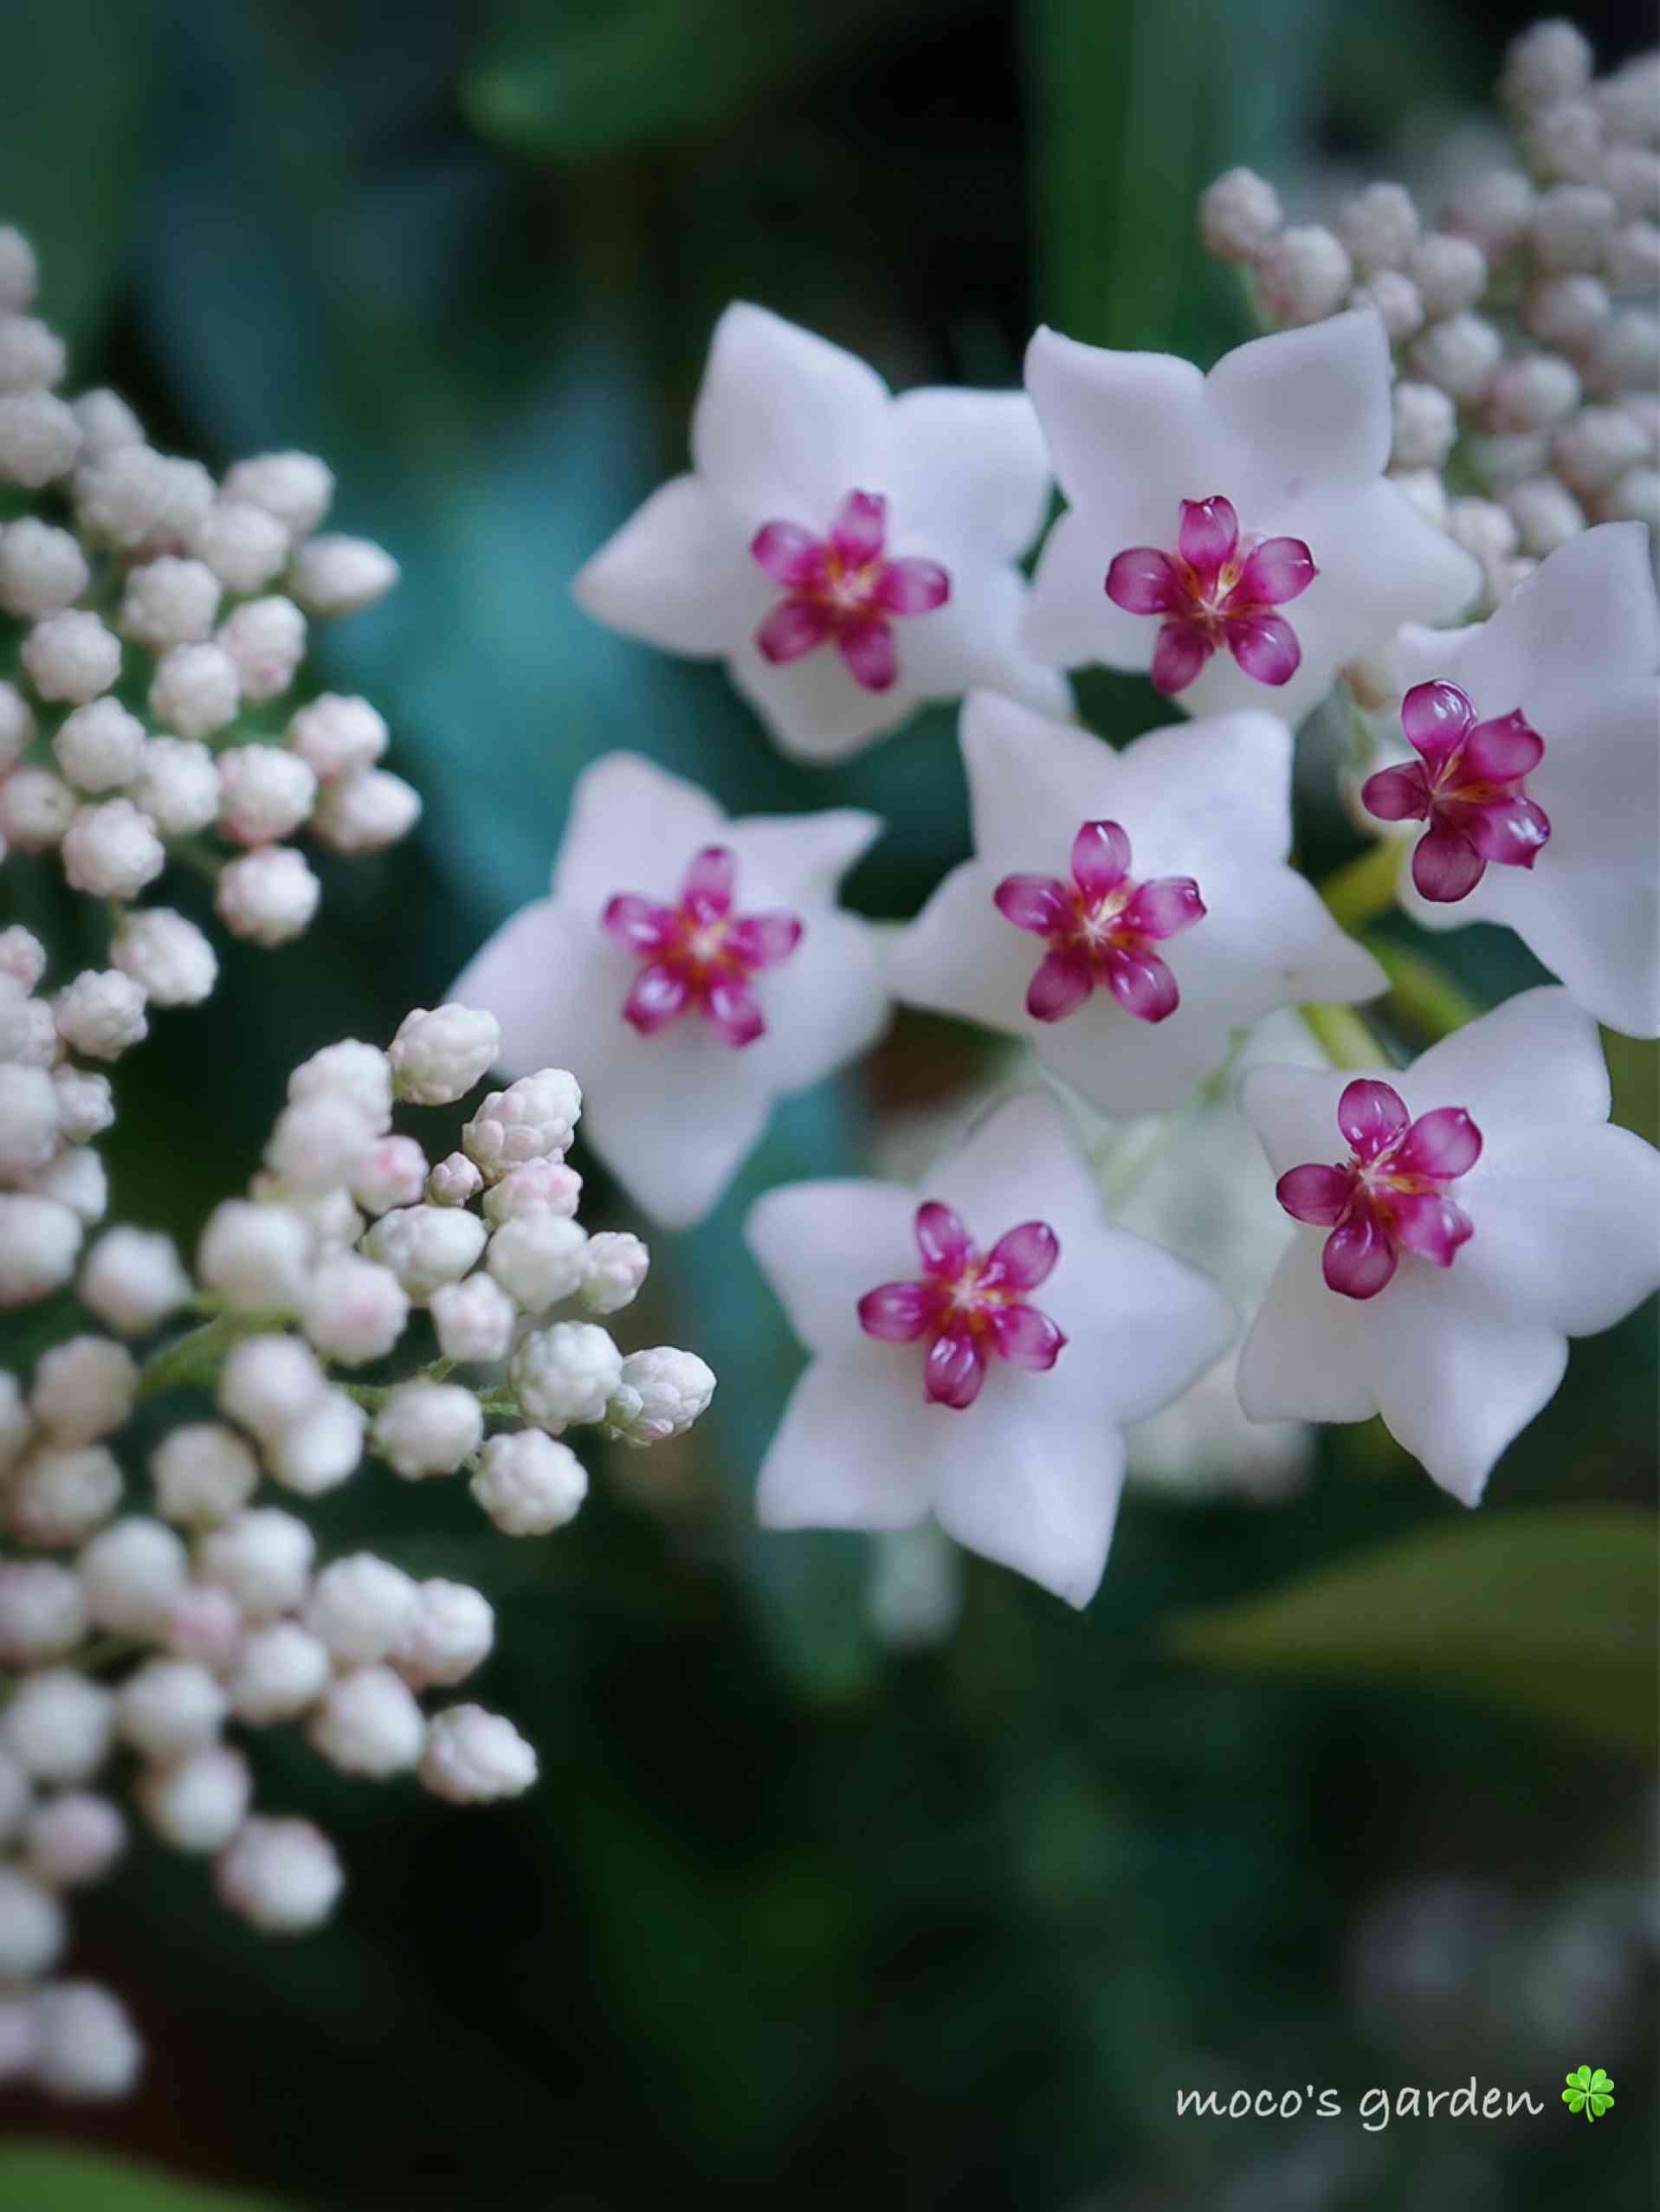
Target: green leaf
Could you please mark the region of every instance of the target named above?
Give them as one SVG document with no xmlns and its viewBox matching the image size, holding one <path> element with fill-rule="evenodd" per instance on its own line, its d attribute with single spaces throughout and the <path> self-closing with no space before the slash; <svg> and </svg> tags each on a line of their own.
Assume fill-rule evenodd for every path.
<svg viewBox="0 0 1660 2212">
<path fill-rule="evenodd" d="M 280 2212 L 273 2201 L 203 2187 L 156 2169 L 73 2148 L 36 2143 L 0 2150 L 0 2203 L 35 2212 Z"/>
<path fill-rule="evenodd" d="M 1393 1680 L 1493 1702 L 1599 1746 L 1644 1751 L 1653 1746 L 1656 1720 L 1655 1519 L 1636 1507 L 1611 1506 L 1521 1512 L 1426 1532 L 1227 1609 L 1180 1620 L 1171 1633 L 1178 1653 L 1198 1662 Z"/>
</svg>

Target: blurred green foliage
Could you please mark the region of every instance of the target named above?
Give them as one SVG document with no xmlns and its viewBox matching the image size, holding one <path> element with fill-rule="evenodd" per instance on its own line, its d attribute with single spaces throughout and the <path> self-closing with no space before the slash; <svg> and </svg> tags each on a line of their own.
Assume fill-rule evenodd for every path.
<svg viewBox="0 0 1660 2212">
<path fill-rule="evenodd" d="M 791 1106 L 712 1222 L 658 1248 L 643 1327 L 705 1350 L 722 1377 L 714 1413 L 687 1446 L 604 1467 L 582 1519 L 550 1545 L 487 1543 L 466 1500 L 370 1477 L 321 1504 L 320 1532 L 489 1590 L 501 1631 L 481 1689 L 539 1741 L 545 1781 L 522 1804 L 475 1815 L 340 1782 L 287 1742 L 256 1744 L 262 1801 L 313 1812 L 339 1840 L 352 1887 L 326 1936 L 282 1947 L 210 1911 L 203 1869 L 151 1848 L 81 1915 L 76 1966 L 125 1988 L 154 2048 L 144 2093 L 78 2131 L 299 2207 L 628 2212 L 669 2192 L 743 2207 L 1220 2212 L 1637 2203 L 1650 2144 L 1637 2099 L 1587 2146 L 1560 2116 L 1531 2129 L 1221 2127 L 1175 2118 L 1175 2089 L 1332 2080 L 1351 2113 L 1364 2085 L 1420 2080 L 1431 2047 L 1452 2079 L 1553 2083 L 1589 2035 L 1617 2078 L 1642 2071 L 1654 1965 L 1627 1927 L 1599 1978 L 1508 1952 L 1501 2019 L 1463 1953 L 1436 1953 L 1401 2041 L 1354 1934 L 1381 1896 L 1457 1876 L 1508 1899 L 1520 1927 L 1585 1921 L 1638 1877 L 1652 1643 L 1653 1316 L 1576 1349 L 1567 1383 L 1467 1520 L 1373 1427 L 1327 1435 L 1311 1486 L 1282 1506 L 1132 1499 L 1101 1596 L 1084 1619 L 991 1570 L 971 1571 L 962 1628 L 945 1650 L 900 1657 L 871 1635 L 862 1540 L 753 1533 L 747 1496 L 798 1358 L 737 1238 L 745 1205 L 767 1183 L 857 1163 L 876 1109 L 933 1102 L 946 1054 L 938 1026 L 904 1022 L 873 1068 Z M 1374 19 L 1329 1 L 900 0 L 764 8 L 739 0 L 0 0 L 0 211 L 33 229 L 82 375 L 129 390 L 160 441 L 210 459 L 294 444 L 330 457 L 342 522 L 394 547 L 406 579 L 391 603 L 323 641 L 318 680 L 375 698 L 428 807 L 418 850 L 332 870 L 319 927 L 276 957 L 233 949 L 212 1005 L 171 1018 L 124 1071 L 113 1163 L 119 1209 L 184 1233 L 253 1165 L 280 1074 L 335 1035 L 378 1035 L 442 988 L 488 927 L 543 886 L 574 775 L 598 751 L 630 744 L 747 809 L 868 804 L 893 825 L 853 887 L 869 913 L 908 914 L 966 845 L 961 779 L 946 713 L 828 777 L 776 758 L 715 669 L 669 661 L 583 622 L 565 589 L 575 567 L 679 460 L 709 325 L 730 296 L 754 296 L 868 354 L 894 380 L 1011 381 L 1038 316 L 1092 339 L 1215 355 L 1242 333 L 1234 288 L 1193 243 L 1193 197 L 1218 167 L 1252 161 L 1296 191 L 1385 162 L 1392 126 L 1479 100 L 1510 19 L 1416 0 Z M 7 2212 L 209 2212 L 216 2201 L 29 2153 L 0 2166 Z M 1458 986 L 1486 1003 L 1537 976 L 1508 938 L 1476 929 L 1447 943 Z M 1538 1726 L 1542 1649 L 1585 1674 L 1619 1732 Z M 70 945 L 85 922 L 42 869 L 9 867 L 0 894 Z M 1102 676 L 1085 687 L 1095 726 L 1119 742 L 1159 719 L 1144 684 Z M 1621 1114 L 1652 1120 L 1655 1054 L 1618 1047 Z M 1308 815 L 1304 864 L 1322 874 L 1354 842 L 1330 802 Z M 596 1171 L 591 1221 L 628 1218 Z M 67 2124 L 42 2106 L 19 2113 L 35 2136 Z"/>
</svg>

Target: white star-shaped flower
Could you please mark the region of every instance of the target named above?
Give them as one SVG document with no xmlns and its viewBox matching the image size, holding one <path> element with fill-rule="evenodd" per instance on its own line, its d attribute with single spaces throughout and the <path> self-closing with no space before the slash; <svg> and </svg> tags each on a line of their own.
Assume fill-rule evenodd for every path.
<svg viewBox="0 0 1660 2212">
<path fill-rule="evenodd" d="M 1109 1546 L 1125 1465 L 1124 1428 L 1170 1403 L 1213 1361 L 1233 1333 L 1232 1309 L 1211 1283 L 1174 1256 L 1110 1225 L 1063 1108 L 1049 1093 L 1025 1093 L 996 1108 L 918 1189 L 861 1180 L 798 1183 L 768 1191 L 750 1211 L 746 1239 L 812 1359 L 795 1389 L 760 1474 L 757 1512 L 768 1527 L 906 1528 L 933 1514 L 950 1536 L 1082 1607 L 1096 1590 Z"/>
<path fill-rule="evenodd" d="M 775 1100 L 807 1087 L 867 1048 L 885 1027 L 889 1003 L 879 933 L 836 905 L 836 885 L 882 828 L 877 816 L 850 809 L 727 820 L 707 793 L 635 755 L 618 751 L 599 759 L 578 778 L 549 895 L 514 914 L 472 959 L 454 989 L 468 1003 L 494 1014 L 501 1028 L 500 1065 L 513 1076 L 571 1061 L 581 1072 L 584 1135 L 640 1206 L 665 1228 L 684 1228 L 706 1216 L 762 1134 Z"/>
<path fill-rule="evenodd" d="M 1102 1112 L 1117 1116 L 1174 1106 L 1226 1058 L 1233 1032 L 1278 1007 L 1309 1000 L 1350 1002 L 1379 995 L 1387 981 L 1373 958 L 1340 930 L 1308 881 L 1289 867 L 1291 733 L 1272 713 L 1245 711 L 1153 732 L 1118 752 L 1084 732 L 1047 722 L 1008 701 L 981 694 L 966 703 L 960 738 L 970 786 L 976 856 L 949 874 L 896 947 L 892 976 L 899 996 L 1027 1039 L 1045 1067 Z"/>
<path fill-rule="evenodd" d="M 1238 1362 L 1240 1401 L 1251 1419 L 1356 1422 L 1378 1415 L 1440 1486 L 1468 1506 L 1477 1503 L 1498 1456 L 1553 1396 L 1566 1369 L 1568 1338 L 1610 1328 L 1660 1285 L 1660 1155 L 1633 1132 L 1609 1124 L 1610 1087 L 1594 1022 L 1563 989 L 1547 986 L 1522 993 L 1426 1051 L 1407 1069 L 1369 1076 L 1262 1067 L 1246 1076 L 1242 1099 L 1277 1177 L 1281 1203 L 1301 1222 L 1248 1336 Z"/>
<path fill-rule="evenodd" d="M 1404 906 L 1425 926 L 1444 931 L 1479 920 L 1508 924 L 1583 1004 L 1609 1026 L 1638 1037 L 1660 1035 L 1660 868 L 1656 842 L 1660 796 L 1660 621 L 1644 525 L 1616 522 L 1594 528 L 1560 548 L 1512 590 L 1490 620 L 1455 633 L 1406 629 L 1395 656 L 1402 681 L 1435 706 L 1422 761 L 1380 773 L 1362 789 L 1383 806 L 1412 809 L 1388 817 L 1431 827 L 1411 841 L 1400 887 Z M 1469 864 L 1447 882 L 1424 878 L 1442 897 L 1424 897 L 1414 880 L 1444 841 L 1454 862 L 1468 847 Z M 1468 727 L 1452 731 L 1444 710 L 1458 705 L 1449 687 L 1469 704 Z M 1404 708 L 1409 735 L 1424 729 L 1411 691 Z M 1485 803 L 1472 804 L 1460 795 L 1469 788 Z"/>
<path fill-rule="evenodd" d="M 1050 469 L 1043 436 L 1026 395 L 925 388 L 896 397 L 858 358 L 761 308 L 738 302 L 719 320 L 691 424 L 692 470 L 662 487 L 579 572 L 572 590 L 586 612 L 628 635 L 677 653 L 726 660 L 733 680 L 786 753 L 818 763 L 844 758 L 897 728 L 922 701 L 984 687 L 1006 692 L 1058 715 L 1069 711 L 1069 687 L 1015 641 L 1027 586 L 1016 564 L 1039 534 L 1047 513 Z"/>
<path fill-rule="evenodd" d="M 1325 693 L 1339 669 L 1389 643 L 1401 622 L 1450 621 L 1471 603 L 1482 582 L 1476 562 L 1415 511 L 1405 493 L 1385 478 L 1392 437 L 1390 348 L 1379 318 L 1370 309 L 1255 340 L 1226 355 L 1208 375 L 1175 356 L 1097 350 L 1040 328 L 1027 353 L 1027 381 L 1069 507 L 1047 540 L 1026 611 L 1024 641 L 1039 658 L 1067 668 L 1091 662 L 1143 672 L 1194 714 L 1265 705 L 1294 726 Z"/>
</svg>

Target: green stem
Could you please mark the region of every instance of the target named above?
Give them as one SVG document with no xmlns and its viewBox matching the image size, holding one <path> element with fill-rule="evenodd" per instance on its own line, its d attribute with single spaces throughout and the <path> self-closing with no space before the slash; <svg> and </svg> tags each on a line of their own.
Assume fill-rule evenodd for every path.
<svg viewBox="0 0 1660 2212">
<path fill-rule="evenodd" d="M 1391 1003 L 1408 1026 L 1431 1041 L 1445 1037 L 1476 1018 L 1482 1009 L 1454 979 L 1431 960 L 1370 932 L 1362 939 L 1389 977 Z"/>
<path fill-rule="evenodd" d="M 1329 876 L 1318 887 L 1321 898 L 1339 925 L 1352 932 L 1391 911 L 1396 905 L 1401 861 L 1400 845 L 1392 839 L 1384 839 Z"/>
<path fill-rule="evenodd" d="M 171 1389 L 207 1387 L 215 1381 L 225 1355 L 242 1337 L 283 1327 L 292 1317 L 285 1309 L 240 1309 L 224 1312 L 159 1348 L 143 1365 L 135 1400 L 140 1404 Z"/>
<path fill-rule="evenodd" d="M 1389 1055 L 1364 1020 L 1350 1007 L 1327 1004 L 1307 1004 L 1299 1009 L 1301 1017 L 1334 1067 L 1344 1070 L 1361 1070 L 1388 1064 Z"/>
<path fill-rule="evenodd" d="M 189 867 L 210 881 L 216 881 L 225 861 L 197 840 L 188 836 L 180 836 L 167 842 L 167 849 L 170 859 Z"/>
</svg>

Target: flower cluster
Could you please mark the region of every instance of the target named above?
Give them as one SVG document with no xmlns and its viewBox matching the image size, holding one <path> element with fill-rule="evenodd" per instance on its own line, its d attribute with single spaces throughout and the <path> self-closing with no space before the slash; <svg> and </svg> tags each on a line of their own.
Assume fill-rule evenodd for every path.
<svg viewBox="0 0 1660 2212">
<path fill-rule="evenodd" d="M 394 1103 L 450 1106 L 475 1087 L 498 1054 L 493 1018 L 452 1003 L 410 1014 L 385 1051 L 354 1040 L 328 1047 L 295 1069 L 249 1194 L 214 1209 L 188 1269 L 165 1235 L 118 1225 L 95 1241 L 78 1274 L 79 1300 L 103 1327 L 55 1344 L 24 1381 L 0 1377 L 0 1668 L 13 1678 L 0 1718 L 0 2067 L 68 2097 L 118 2094 L 137 2071 L 139 2044 L 119 2003 L 101 1989 L 50 1978 L 67 1943 L 66 1895 L 113 1870 L 130 1817 L 116 1802 L 119 1754 L 134 1759 L 129 1810 L 167 1845 L 211 1861 L 220 1901 L 267 1933 L 297 1933 L 327 1916 L 344 1880 L 333 1845 L 308 1819 L 255 1809 L 251 1769 L 236 1732 L 294 1725 L 332 1767 L 373 1780 L 413 1772 L 428 1790 L 458 1804 L 512 1797 L 534 1782 L 537 1755 L 508 1719 L 474 1702 L 423 1703 L 465 1682 L 490 1653 L 494 1616 L 482 1592 L 362 1551 L 322 1560 L 302 1508 L 378 1462 L 405 1482 L 463 1474 L 481 1512 L 507 1536 L 545 1536 L 572 1519 L 588 1478 L 565 1434 L 581 1423 L 641 1448 L 682 1433 L 709 1403 L 714 1377 L 694 1355 L 667 1347 L 623 1354 L 603 1322 L 633 1300 L 648 1272 L 647 1248 L 628 1233 L 587 1234 L 575 1219 L 582 1180 L 565 1161 L 582 1100 L 570 1073 L 546 1067 L 479 1101 L 451 1151 L 431 1163 L 415 1138 L 392 1130 Z M 429 1330 L 436 1352 L 388 1383 L 352 1379 Z M 145 1414 L 142 1486 L 129 1420 Z"/>
<path fill-rule="evenodd" d="M 1398 362 L 1391 476 L 1482 565 L 1487 605 L 1496 605 L 1536 562 L 1598 520 L 1637 519 L 1660 528 L 1660 55 L 1647 54 L 1598 81 L 1588 42 L 1567 22 L 1541 23 L 1512 42 L 1498 90 L 1515 139 L 1512 161 L 1465 177 L 1433 219 L 1400 183 L 1375 182 L 1342 203 L 1331 225 L 1287 226 L 1274 187 L 1248 170 L 1228 171 L 1204 196 L 1200 226 L 1210 250 L 1248 270 L 1255 305 L 1270 327 L 1304 326 L 1364 305 L 1382 316 Z"/>
</svg>

